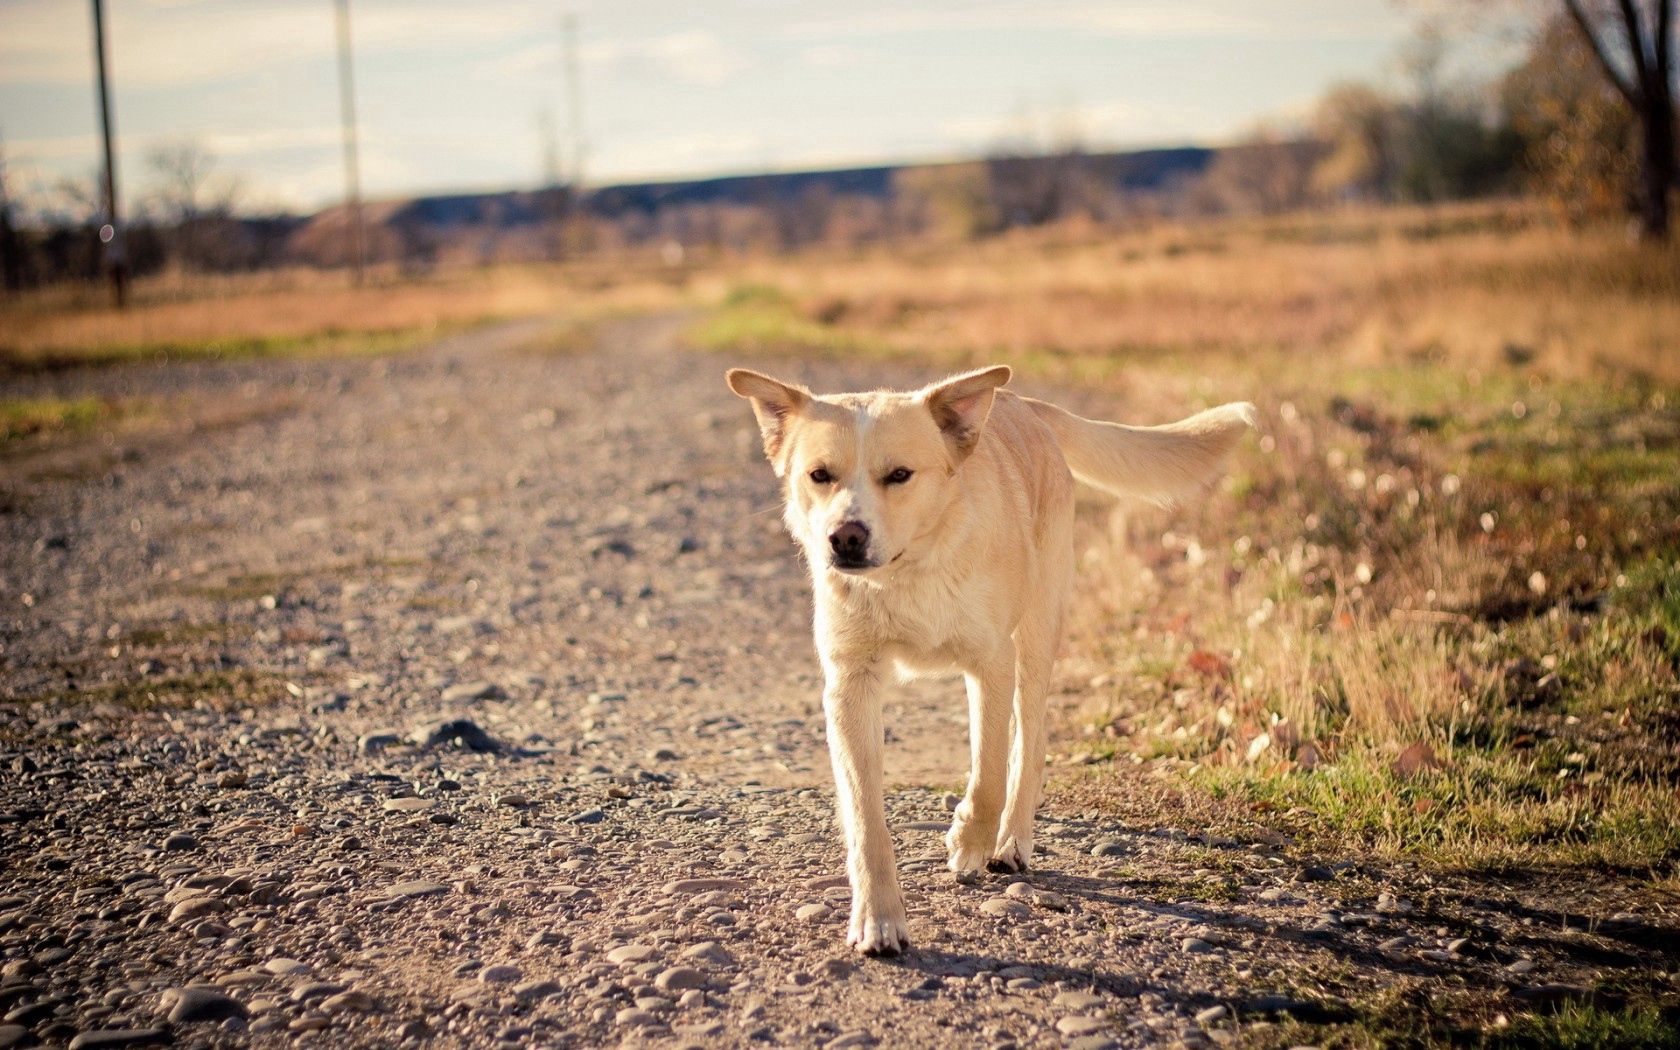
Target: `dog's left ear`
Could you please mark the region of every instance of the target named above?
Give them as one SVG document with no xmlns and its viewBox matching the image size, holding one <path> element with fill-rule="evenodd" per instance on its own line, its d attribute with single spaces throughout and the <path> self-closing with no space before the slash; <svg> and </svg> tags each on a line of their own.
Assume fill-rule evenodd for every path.
<svg viewBox="0 0 1680 1050">
<path fill-rule="evenodd" d="M 1009 381 L 1012 373 L 1010 367 L 1001 365 L 986 368 L 958 376 L 926 389 L 922 396 L 953 454 L 953 462 L 960 463 L 971 453 L 977 443 L 994 401 L 996 389 Z"/>
<path fill-rule="evenodd" d="M 726 381 L 733 392 L 750 401 L 760 427 L 765 453 L 778 477 L 784 473 L 781 454 L 789 420 L 810 401 L 812 394 L 804 389 L 747 369 L 735 368 L 726 373 Z"/>
</svg>

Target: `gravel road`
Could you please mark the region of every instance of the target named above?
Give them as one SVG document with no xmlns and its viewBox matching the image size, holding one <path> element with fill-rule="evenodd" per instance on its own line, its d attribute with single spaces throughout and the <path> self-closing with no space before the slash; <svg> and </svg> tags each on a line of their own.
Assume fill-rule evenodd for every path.
<svg viewBox="0 0 1680 1050">
<path fill-rule="evenodd" d="M 861 960 L 843 946 L 846 892 L 830 793 L 805 585 L 747 409 L 721 383 L 722 362 L 681 350 L 679 317 L 608 324 L 588 350 L 554 352 L 542 321 L 485 329 L 400 357 L 148 365 L 7 379 L 16 394 L 91 393 L 145 406 L 102 433 L 9 451 L 0 472 L 0 1045 L 592 1046 L 626 1041 L 699 1046 L 1199 1046 L 1275 1038 L 1279 1022 L 1335 1022 L 1375 988 L 1521 1010 L 1620 980 L 1663 980 L 1680 966 L 1674 927 L 1605 891 L 1579 906 L 1517 881 L 1453 879 L 1311 853 L 1306 844 L 1212 838 L 1191 828 L 1123 823 L 1052 785 L 1033 873 L 958 883 L 944 868 L 942 837 L 966 757 L 960 686 L 918 685 L 889 700 L 888 782 L 915 948 L 901 960 Z M 770 361 L 759 365 L 835 388 L 928 377 Z"/>
</svg>

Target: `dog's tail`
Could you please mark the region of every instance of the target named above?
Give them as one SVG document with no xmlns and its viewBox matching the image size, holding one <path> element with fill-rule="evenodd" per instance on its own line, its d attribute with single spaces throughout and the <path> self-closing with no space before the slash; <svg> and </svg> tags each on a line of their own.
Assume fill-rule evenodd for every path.
<svg viewBox="0 0 1680 1050">
<path fill-rule="evenodd" d="M 1213 408 L 1174 423 L 1158 426 L 1133 426 L 1087 419 L 1049 403 L 1026 397 L 1021 398 L 1054 433 L 1070 469 L 1077 479 L 1113 495 L 1137 497 L 1159 504 L 1168 504 L 1210 483 L 1218 475 L 1228 455 L 1247 430 L 1255 425 L 1255 409 L 1251 403 L 1232 403 Z"/>
</svg>

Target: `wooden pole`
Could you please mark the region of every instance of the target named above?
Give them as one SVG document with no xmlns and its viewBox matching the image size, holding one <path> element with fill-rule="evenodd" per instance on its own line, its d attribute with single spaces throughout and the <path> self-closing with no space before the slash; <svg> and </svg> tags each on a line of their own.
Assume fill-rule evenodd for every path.
<svg viewBox="0 0 1680 1050">
<path fill-rule="evenodd" d="M 115 306 L 121 310 L 126 304 L 128 262 L 118 203 L 112 112 L 110 102 L 107 51 L 105 40 L 103 0 L 92 0 L 92 7 L 98 95 L 103 143 L 103 190 L 106 221 L 100 227 L 99 236 L 103 246 L 103 260 L 110 280 Z"/>
</svg>

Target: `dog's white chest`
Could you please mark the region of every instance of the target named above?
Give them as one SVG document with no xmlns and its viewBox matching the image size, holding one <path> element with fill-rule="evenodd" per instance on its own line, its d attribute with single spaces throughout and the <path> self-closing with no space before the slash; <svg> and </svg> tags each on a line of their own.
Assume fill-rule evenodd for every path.
<svg viewBox="0 0 1680 1050">
<path fill-rule="evenodd" d="M 940 673 L 965 662 L 969 655 L 986 647 L 975 633 L 990 621 L 984 615 L 976 616 L 976 603 L 985 600 L 972 586 L 936 580 L 917 581 L 899 587 L 861 588 L 829 592 L 819 620 L 819 631 L 827 631 L 835 642 L 874 649 L 896 661 L 903 669 L 916 673 Z"/>
</svg>

